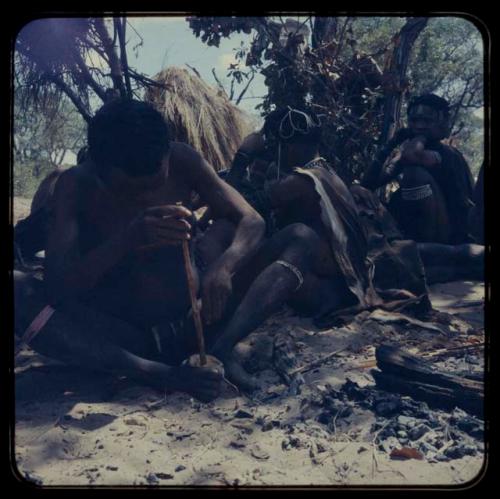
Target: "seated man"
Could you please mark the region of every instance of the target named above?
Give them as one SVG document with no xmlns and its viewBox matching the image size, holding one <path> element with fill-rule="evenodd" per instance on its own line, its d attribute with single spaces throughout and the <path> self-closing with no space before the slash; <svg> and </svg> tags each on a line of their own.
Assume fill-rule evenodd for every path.
<svg viewBox="0 0 500 499">
<path fill-rule="evenodd" d="M 366 264 L 366 243 L 357 214 L 355 203 L 347 187 L 319 153 L 319 146 L 321 139 L 321 126 L 318 118 L 309 110 L 287 109 L 276 110 L 267 117 L 262 132 L 249 136 L 242 145 L 227 178 L 266 220 L 267 234 L 274 238 L 291 227 L 299 224 L 317 240 L 312 265 L 312 273 L 316 278 L 314 287 L 310 289 L 309 303 L 314 296 L 318 301 L 314 313 L 319 314 L 326 310 L 359 303 L 366 304 L 370 288 Z M 276 160 L 262 168 L 266 161 L 274 156 Z M 300 309 L 302 304 L 297 302 L 295 306 Z M 249 172 L 244 171 L 249 166 Z"/>
<path fill-rule="evenodd" d="M 45 283 L 18 272 L 14 274 L 16 330 L 36 351 L 66 362 L 128 376 L 161 389 L 186 391 L 202 400 L 214 399 L 220 389 L 221 375 L 206 369 L 181 365 L 182 361 L 196 351 L 192 323 L 187 316 L 189 297 L 179 242 L 192 238 L 192 213 L 188 208 L 194 191 L 210 207 L 214 222 L 193 246 L 201 276 L 200 290 L 208 351 L 223 361 L 226 375 L 244 389 L 253 389 L 258 385 L 235 361 L 233 347 L 285 303 L 294 302 L 309 314 L 320 310 L 328 297 L 330 302 L 341 299 L 346 284 L 331 277 L 339 274 L 327 244 L 312 228 L 300 223 L 291 223 L 268 240 L 260 242 L 265 228 L 261 219 L 236 191 L 223 182 L 198 154 L 184 144 L 168 143 L 166 126 L 160 114 L 144 103 L 118 101 L 106 105 L 97 113 L 89 127 L 89 160 L 62 173 L 55 187 L 53 203 L 54 219 L 48 230 Z M 287 196 L 285 187 L 279 196 Z"/>
<path fill-rule="evenodd" d="M 455 244 L 470 242 L 467 227 L 468 212 L 473 205 L 472 201 L 473 181 L 470 170 L 465 160 L 458 150 L 441 142 L 449 133 L 449 107 L 447 101 L 433 94 L 426 94 L 412 100 L 408 107 L 409 139 L 403 143 L 400 159 L 389 167 L 388 171 L 382 171 L 383 164 L 375 162 L 362 179 L 362 185 L 372 190 L 382 186 L 399 177 L 400 189 L 393 194 L 389 204 L 389 210 L 396 220 L 405 237 L 420 242 Z"/>
<path fill-rule="evenodd" d="M 377 304 L 386 308 L 406 307 L 412 303 L 420 303 L 419 310 L 429 307 L 422 264 L 413 240 L 391 245 L 377 239 L 379 228 L 372 228 L 373 209 L 357 202 L 358 196 L 353 197 L 346 186 L 324 159 L 319 156 L 321 129 L 318 119 L 311 113 L 288 109 L 275 112 L 268 116 L 262 131 L 246 138 L 234 160 L 228 179 L 266 220 L 268 233 L 272 234 L 290 224 L 301 223 L 312 229 L 318 238 L 315 267 L 315 275 L 321 278 L 311 290 L 311 296 L 317 296 L 323 306 L 316 308 L 317 323 L 324 325 L 344 311 L 341 306 L 352 305 L 358 300 L 357 310 Z M 389 240 L 402 237 L 390 220 L 384 220 L 383 233 L 388 232 Z M 272 150 L 279 160 L 262 169 L 262 164 L 272 156 Z M 367 271 L 375 265 L 374 278 L 368 276 Z M 386 300 L 382 304 L 373 288 Z"/>
<path fill-rule="evenodd" d="M 231 291 L 231 277 L 257 248 L 264 231 L 263 221 L 236 191 L 220 180 L 214 171 L 195 151 L 185 144 L 169 142 L 167 126 L 161 115 L 145 102 L 119 100 L 102 106 L 89 125 L 88 138 L 90 159 L 62 173 L 56 184 L 53 199 L 53 219 L 50 225 L 46 250 L 45 278 L 44 283 L 15 271 L 15 329 L 35 350 L 52 357 L 89 368 L 127 375 L 159 388 L 185 391 L 203 400 L 209 400 L 217 395 L 221 381 L 220 374 L 201 368 L 177 365 L 190 353 L 175 344 L 158 345 L 158 338 L 150 332 L 156 327 L 185 315 L 190 304 L 180 243 L 192 237 L 192 212 L 187 207 L 194 191 L 211 207 L 215 219 L 225 219 L 235 227 L 232 239 L 201 276 L 203 311 L 205 316 L 219 318 L 224 303 Z"/>
</svg>

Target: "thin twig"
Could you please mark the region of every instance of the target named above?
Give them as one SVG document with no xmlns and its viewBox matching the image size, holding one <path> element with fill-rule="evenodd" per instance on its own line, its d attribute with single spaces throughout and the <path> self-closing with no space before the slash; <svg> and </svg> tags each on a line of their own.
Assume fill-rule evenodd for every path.
<svg viewBox="0 0 500 499">
<path fill-rule="evenodd" d="M 348 347 L 346 346 L 323 357 L 307 365 L 297 368 L 290 373 L 290 376 L 300 373 L 306 372 L 311 370 L 321 365 L 325 362 L 336 356 L 341 352 L 346 350 Z"/>
</svg>

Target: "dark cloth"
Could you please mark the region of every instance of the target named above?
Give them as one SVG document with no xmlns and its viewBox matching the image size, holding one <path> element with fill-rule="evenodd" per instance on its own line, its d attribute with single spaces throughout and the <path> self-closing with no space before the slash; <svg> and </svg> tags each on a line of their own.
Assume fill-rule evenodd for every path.
<svg viewBox="0 0 500 499">
<path fill-rule="evenodd" d="M 360 222 L 355 202 L 351 194 L 344 183 L 328 164 L 323 160 L 309 163 L 305 168 L 295 168 L 294 173 L 311 179 L 318 195 L 321 212 L 321 220 L 325 229 L 332 252 L 333 257 L 337 263 L 349 289 L 357 298 L 361 306 L 367 306 L 371 304 L 373 288 L 371 282 L 367 257 L 368 248 L 367 241 Z"/>
<path fill-rule="evenodd" d="M 473 196 L 474 184 L 473 178 L 469 167 L 463 156 L 456 148 L 444 144 L 438 143 L 434 148 L 430 147 L 431 150 L 435 150 L 441 155 L 442 161 L 440 168 L 429 169 L 429 171 L 436 181 L 442 190 L 447 205 L 450 222 L 452 227 L 451 244 L 457 244 L 469 242 L 467 223 L 469 211 L 474 205 L 472 201 Z"/>
<path fill-rule="evenodd" d="M 392 216 L 380 201 L 377 195 L 370 191 L 364 190 L 364 197 L 354 195 L 362 227 L 368 242 L 368 257 L 374 264 L 373 282 L 376 289 L 382 294 L 388 290 L 399 290 L 411 293 L 416 297 L 427 296 L 426 280 L 424 267 L 415 242 L 410 240 L 404 240 Z"/>
</svg>

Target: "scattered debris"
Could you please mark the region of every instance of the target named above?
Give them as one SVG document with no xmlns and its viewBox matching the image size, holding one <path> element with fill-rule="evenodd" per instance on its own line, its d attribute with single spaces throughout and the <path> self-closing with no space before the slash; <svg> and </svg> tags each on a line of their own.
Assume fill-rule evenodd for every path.
<svg viewBox="0 0 500 499">
<path fill-rule="evenodd" d="M 250 452 L 252 456 L 259 460 L 265 460 L 269 459 L 270 456 L 268 452 L 264 450 L 257 444 L 253 444 L 250 449 Z"/>
<path fill-rule="evenodd" d="M 393 449 L 390 454 L 391 459 L 400 459 L 404 460 L 409 459 L 414 459 L 423 460 L 424 458 L 423 454 L 417 450 L 413 448 L 408 447 L 404 447 L 400 449 Z"/>
</svg>

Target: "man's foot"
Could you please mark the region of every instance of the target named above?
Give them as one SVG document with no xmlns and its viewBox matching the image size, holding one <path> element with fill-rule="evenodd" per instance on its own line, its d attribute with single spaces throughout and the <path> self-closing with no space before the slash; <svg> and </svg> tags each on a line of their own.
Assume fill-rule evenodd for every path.
<svg viewBox="0 0 500 499">
<path fill-rule="evenodd" d="M 171 367 L 155 362 L 154 371 L 150 368 L 147 378 L 148 384 L 160 390 L 180 391 L 188 394 L 203 402 L 209 402 L 218 397 L 222 390 L 223 378 L 221 373 L 209 368 L 185 366 L 175 367 Z"/>
<path fill-rule="evenodd" d="M 225 373 L 226 377 L 240 389 L 245 392 L 252 392 L 258 389 L 260 385 L 256 378 L 250 375 L 236 359 L 233 354 L 223 359 Z"/>
</svg>

